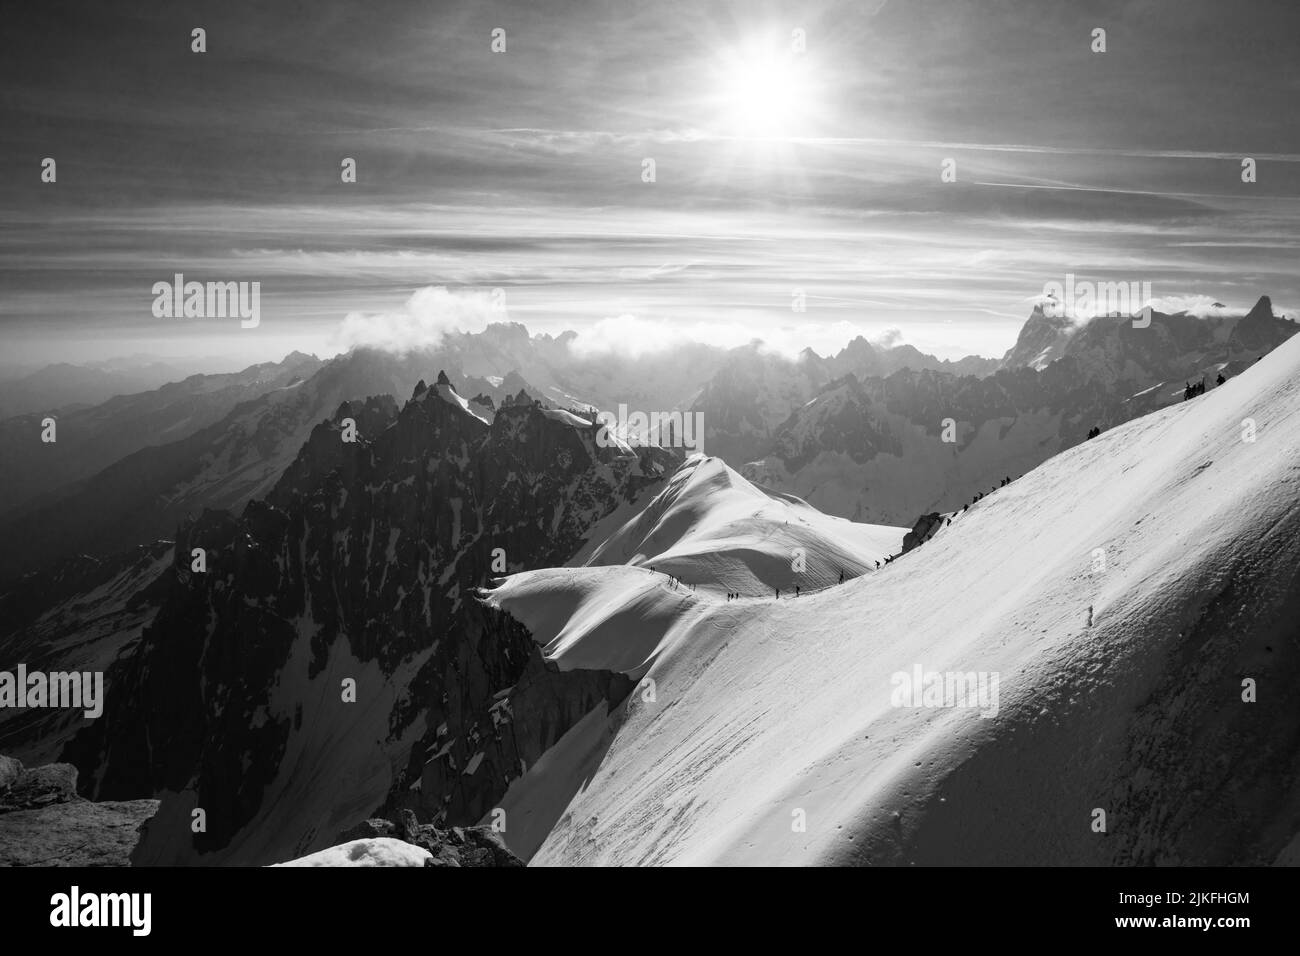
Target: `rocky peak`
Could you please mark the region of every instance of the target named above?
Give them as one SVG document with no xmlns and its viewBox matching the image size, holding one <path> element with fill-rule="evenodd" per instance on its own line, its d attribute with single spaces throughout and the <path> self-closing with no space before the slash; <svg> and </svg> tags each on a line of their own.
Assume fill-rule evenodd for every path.
<svg viewBox="0 0 1300 956">
<path fill-rule="evenodd" d="M 474 600 L 474 591 L 505 571 L 564 564 L 581 546 L 592 525 L 664 478 L 674 461 L 663 449 L 597 448 L 592 429 L 530 403 L 499 412 L 491 427 L 452 398 L 407 403 L 384 430 L 351 444 L 340 441 L 336 422 L 320 426 L 270 500 L 251 502 L 239 517 L 210 511 L 178 533 L 177 554 L 204 547 L 209 570 L 193 574 L 178 560 L 154 620 L 106 677 L 116 700 L 130 701 L 77 733 L 63 757 L 86 769 L 90 789 L 98 799 L 166 792 L 160 814 L 167 822 L 188 817 L 189 805 L 207 809 L 208 832 L 179 842 L 161 828 L 147 833 L 137 854 L 139 863 L 264 863 L 290 859 L 328 845 L 316 824 L 326 807 L 345 804 L 415 808 L 443 828 L 473 824 L 494 806 L 514 778 L 597 705 L 621 700 L 633 686 L 626 679 L 601 672 L 561 673 L 547 667 L 528 632 Z M 335 778 L 328 794 L 300 795 L 285 756 L 305 749 L 318 773 Z M 274 808 L 287 798 L 301 803 L 299 818 L 287 827 Z M 339 697 L 343 678 L 356 678 L 358 707 Z M 374 775 L 352 772 L 365 759 L 384 764 Z"/>
<path fill-rule="evenodd" d="M 421 823 L 412 809 L 402 809 L 393 814 L 393 818 L 376 817 L 343 831 L 338 838 L 339 843 L 347 843 L 354 840 L 383 838 L 398 839 L 427 850 L 432 856 L 425 862 L 425 867 L 523 867 L 524 863 L 507 848 L 501 838 L 487 826 L 440 828 L 431 824 Z"/>
<path fill-rule="evenodd" d="M 369 396 L 363 401 L 343 401 L 332 420 L 317 424 L 291 464 L 282 474 L 266 500 L 278 505 L 283 504 L 288 496 L 315 488 L 328 473 L 346 467 L 394 422 L 398 414 L 396 404 L 391 395 Z M 344 419 L 351 419 L 355 424 L 355 441 L 344 441 Z"/>
<path fill-rule="evenodd" d="M 1271 299 L 1268 295 L 1262 295 L 1246 316 L 1246 320 L 1255 319 L 1270 319 L 1274 317 Z"/>
<path fill-rule="evenodd" d="M 1256 353 L 1251 358 L 1255 358 L 1277 346 L 1297 331 L 1297 325 L 1275 315 L 1270 297 L 1265 295 L 1260 297 L 1251 310 L 1234 325 L 1229 337 L 1229 346 L 1242 357 L 1240 353 Z"/>
<path fill-rule="evenodd" d="M 1004 355 L 1003 368 L 1031 367 L 1041 368 L 1060 356 L 1062 349 L 1074 326 L 1073 321 L 1065 314 L 1048 316 L 1041 303 L 1035 305 L 1029 317 L 1021 329 L 1015 345 Z"/>
</svg>

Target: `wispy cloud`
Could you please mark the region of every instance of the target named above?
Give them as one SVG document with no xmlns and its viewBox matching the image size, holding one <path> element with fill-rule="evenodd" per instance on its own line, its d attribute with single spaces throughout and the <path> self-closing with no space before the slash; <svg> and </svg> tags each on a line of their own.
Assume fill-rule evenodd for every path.
<svg viewBox="0 0 1300 956">
<path fill-rule="evenodd" d="M 664 337 L 736 343 L 758 336 L 780 351 L 895 327 L 927 352 L 1001 354 L 1023 322 L 1026 298 L 1068 271 L 1097 280 L 1147 278 L 1159 294 L 1201 296 L 1241 309 L 1262 293 L 1300 302 L 1294 251 L 1300 243 L 1300 126 L 1291 122 L 1297 88 L 1292 39 L 1300 12 L 1286 4 L 1259 5 L 1247 16 L 1217 0 L 1152 0 L 1089 7 L 1015 0 L 881 4 L 828 0 L 800 7 L 665 0 L 657 4 L 382 3 L 382 14 L 338 0 L 320 0 L 307 29 L 296 12 L 273 5 L 208 11 L 209 54 L 187 52 L 191 15 L 180 7 L 91 7 L 71 18 L 59 3 L 26 5 L 7 27 L 16 42 L 0 116 L 0 158 L 15 174 L 0 181 L 0 321 L 58 357 L 75 342 L 129 336 L 220 344 L 220 334 L 182 323 L 161 326 L 148 314 L 148 285 L 176 270 L 202 278 L 261 279 L 265 320 L 257 336 L 230 339 L 232 349 L 275 348 L 294 336 L 332 342 L 424 343 L 487 320 L 479 299 L 504 287 L 512 316 L 539 330 L 577 329 L 587 348 L 651 348 Z M 789 105 L 789 128 L 738 136 L 729 116 L 727 65 L 757 39 L 786 41 L 795 26 L 806 32 L 803 100 Z M 40 184 L 37 161 L 57 156 L 59 183 Z M 1090 52 L 1091 29 L 1108 29 L 1108 53 Z M 1239 162 L 1248 155 L 1259 165 L 1257 182 L 1241 181 Z M 507 30 L 508 52 L 490 51 L 491 28 Z M 342 158 L 357 160 L 358 182 L 340 182 Z M 956 161 L 956 182 L 941 181 L 941 162 Z M 656 161 L 655 181 L 642 180 L 644 160 Z M 798 290 L 809 311 L 791 310 Z"/>
</svg>

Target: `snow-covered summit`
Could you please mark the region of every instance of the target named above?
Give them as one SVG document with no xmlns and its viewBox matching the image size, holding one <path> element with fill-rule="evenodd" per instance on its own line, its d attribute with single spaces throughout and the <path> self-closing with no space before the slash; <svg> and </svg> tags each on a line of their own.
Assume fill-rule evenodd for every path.
<svg viewBox="0 0 1300 956">
<path fill-rule="evenodd" d="M 904 528 L 860 524 L 822 514 L 797 497 L 767 490 L 751 483 L 718 458 L 696 454 L 689 457 L 645 510 L 613 535 L 593 553 L 588 565 L 629 564 L 654 567 L 687 583 L 704 584 L 725 591 L 765 595 L 777 588 L 792 590 L 797 585 L 806 590 L 838 583 L 839 575 L 855 578 L 900 549 Z"/>
<path fill-rule="evenodd" d="M 422 402 L 431 397 L 435 397 L 487 425 L 491 425 L 494 415 L 493 408 L 476 402 L 472 404 L 459 394 L 444 371 L 440 371 L 434 385 L 429 388 L 422 379 L 416 386 L 412 396 L 412 401 Z"/>
</svg>

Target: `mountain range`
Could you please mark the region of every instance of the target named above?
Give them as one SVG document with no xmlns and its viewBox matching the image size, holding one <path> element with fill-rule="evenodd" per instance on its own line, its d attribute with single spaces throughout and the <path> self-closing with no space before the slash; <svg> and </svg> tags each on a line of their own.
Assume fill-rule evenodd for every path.
<svg viewBox="0 0 1300 956">
<path fill-rule="evenodd" d="M 781 357 L 752 342 L 726 351 L 693 344 L 637 357 L 604 357 L 506 323 L 404 355 L 361 348 L 325 361 L 299 353 L 234 374 L 200 376 L 89 408 L 58 407 L 58 443 L 40 443 L 38 415 L 0 421 L 16 452 L 1 477 L 12 498 L 0 521 L 8 547 L 0 559 L 0 641 L 7 662 L 105 672 L 110 705 L 98 720 L 59 710 L 0 711 L 0 749 L 29 765 L 73 764 L 82 796 L 99 801 L 160 801 L 131 857 L 138 863 L 276 863 L 329 849 L 369 815 L 410 813 L 441 828 L 485 824 L 504 811 L 509 849 L 534 862 L 906 862 L 934 857 L 965 826 L 997 831 L 987 807 L 1016 798 L 996 781 L 1033 759 L 1033 792 L 1062 796 L 1048 769 L 1072 779 L 1049 747 L 1130 768 L 1152 758 L 1138 727 L 1191 763 L 1155 762 L 1155 778 L 1097 773 L 1091 785 L 1141 825 L 1107 848 L 1074 841 L 1040 812 L 1031 827 L 1073 862 L 1156 861 L 1179 845 L 1192 859 L 1234 861 L 1284 857 L 1290 790 L 1247 766 L 1251 787 L 1226 795 L 1218 771 L 1161 728 L 1171 709 L 1194 706 L 1239 734 L 1254 732 L 1207 697 L 1212 679 L 1184 662 L 1196 646 L 1223 662 L 1248 652 L 1273 680 L 1294 665 L 1282 654 L 1294 569 L 1296 327 L 1263 299 L 1242 317 L 1155 314 L 1148 329 L 1120 316 L 1068 323 L 1034 311 L 1005 357 L 947 362 L 857 339 L 834 356 Z M 1009 716 L 986 734 L 952 716 L 881 711 L 880 685 L 910 660 L 1004 674 Z M 603 441 L 594 413 L 620 405 L 704 415 L 704 452 Z M 1240 852 L 1145 812 L 1143 800 L 1183 785 L 1221 789 L 1192 802 L 1208 814 L 1220 799 L 1239 818 Z M 796 809 L 833 828 L 792 842 L 768 831 Z M 971 837 L 956 855 L 1039 862 Z M 1116 573 L 1096 581 L 1079 575 L 1097 546 L 1110 554 Z M 1243 449 L 1233 419 L 1252 419 L 1262 438 Z M 1096 583 L 1086 614 L 1063 596 Z M 1206 377 L 1208 393 L 1185 402 L 1184 384 Z M 1235 616 L 1248 624 L 1236 639 L 1218 623 Z M 903 766 L 914 758 L 936 772 L 922 780 Z M 1185 554 L 1150 528 L 1175 528 Z M 1126 486 L 1122 504 L 1097 489 Z M 1168 686 L 1193 679 L 1192 697 Z"/>
<path fill-rule="evenodd" d="M 1300 330 L 1295 322 L 1275 316 L 1267 296 L 1243 317 L 1200 318 L 1154 312 L 1149 328 L 1137 328 L 1129 317 L 1099 317 L 1082 326 L 1047 317 L 1036 308 L 996 372 L 981 378 L 908 368 L 883 377 L 846 374 L 811 396 L 768 432 L 755 431 L 739 453 L 737 465 L 750 480 L 802 497 L 823 511 L 861 521 L 909 525 L 915 515 L 957 507 L 1009 477 L 1017 476 L 1084 440 L 1094 427 L 1104 430 L 1183 399 L 1186 383 L 1231 378 Z M 755 407 L 752 391 L 740 390 L 727 397 L 723 409 Z M 707 400 L 702 405 L 707 422 L 720 420 Z M 948 421 L 950 441 L 941 441 Z"/>
<path fill-rule="evenodd" d="M 1300 790 L 1295 777 L 1300 617 L 1300 339 L 1292 339 L 1222 388 L 1106 431 L 945 517 L 930 540 L 885 566 L 816 593 L 727 600 L 705 555 L 680 561 L 679 574 L 702 584 L 681 595 L 640 563 L 513 575 L 490 592 L 490 603 L 523 623 L 561 668 L 623 669 L 641 690 L 612 715 L 594 715 L 565 734 L 542 765 L 513 783 L 502 803 L 509 817 L 526 822 L 503 835 L 533 865 L 1259 865 L 1300 863 Z M 704 494 L 723 497 L 743 480 L 734 475 Z M 742 529 L 734 528 L 731 553 L 746 553 Z"/>
</svg>

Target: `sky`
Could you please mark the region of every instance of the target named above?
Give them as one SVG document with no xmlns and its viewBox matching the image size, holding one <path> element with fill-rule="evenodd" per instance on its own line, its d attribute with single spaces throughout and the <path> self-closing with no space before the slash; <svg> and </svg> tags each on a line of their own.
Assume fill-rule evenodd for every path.
<svg viewBox="0 0 1300 956">
<path fill-rule="evenodd" d="M 834 351 L 855 334 L 912 344 L 942 357 L 1005 352 L 1049 281 L 1148 281 L 1158 303 L 1195 309 L 1216 301 L 1243 311 L 1267 293 L 1279 311 L 1300 312 L 1299 5 L 1289 1 L 1143 0 L 1079 3 L 1032 0 L 853 0 L 849 2 L 526 2 L 64 3 L 44 0 L 7 11 L 0 60 L 0 328 L 7 360 L 82 361 L 122 354 L 229 356 L 232 365 L 279 358 L 292 349 L 321 353 L 509 318 L 539 333 L 576 329 L 590 347 L 621 348 L 658 336 L 739 344 L 757 336 L 784 348 Z M 260 282 L 260 323 L 253 329 L 225 317 L 156 317 L 153 286 L 179 273 L 188 281 Z M 342 182 L 343 159 L 356 160 L 356 182 Z M 192 52 L 194 27 L 205 30 L 206 52 Z M 43 159 L 55 159 L 56 181 L 42 182 Z M 1242 182 L 1244 157 L 1255 159 L 1255 182 Z"/>
</svg>

